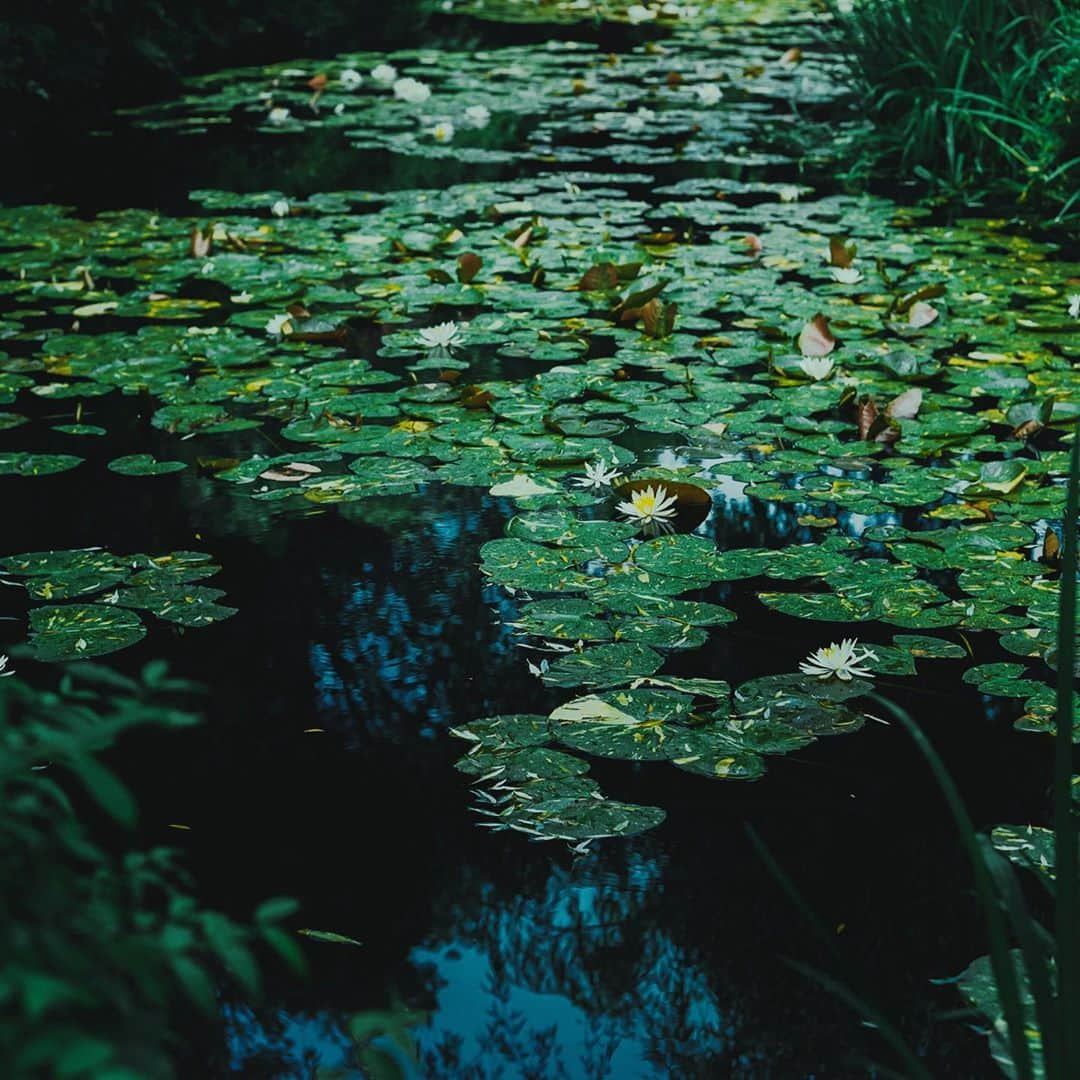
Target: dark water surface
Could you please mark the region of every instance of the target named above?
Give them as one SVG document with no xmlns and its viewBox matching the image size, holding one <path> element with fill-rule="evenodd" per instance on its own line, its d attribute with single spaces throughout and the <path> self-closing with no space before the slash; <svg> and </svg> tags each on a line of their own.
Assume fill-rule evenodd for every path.
<svg viewBox="0 0 1080 1080">
<path fill-rule="evenodd" d="M 269 894 L 298 897 L 304 925 L 359 938 L 363 948 L 310 942 L 308 981 L 272 973 L 265 1002 L 229 1001 L 220 1038 L 200 1030 L 177 1053 L 185 1076 L 303 1077 L 348 1060 L 343 1024 L 357 1010 L 399 1011 L 415 1028 L 426 1077 L 496 1078 L 846 1077 L 867 1075 L 853 1058 L 880 1053 L 872 1032 L 783 960 L 809 959 L 875 993 L 941 1078 L 994 1076 L 980 1035 L 933 1015 L 959 1003 L 954 988 L 929 983 L 955 974 L 984 950 L 964 864 L 935 785 L 902 731 L 883 724 L 770 761 L 767 775 L 754 785 L 724 784 L 653 765 L 593 760 L 592 771 L 612 797 L 665 807 L 667 822 L 635 840 L 601 842 L 585 855 L 476 828 L 467 780 L 452 768 L 462 749 L 447 729 L 481 715 L 549 711 L 559 700 L 532 676 L 506 625 L 516 608 L 477 571 L 479 545 L 501 535 L 514 505 L 463 487 L 277 518 L 196 470 L 148 481 L 118 477 L 95 465 L 91 485 L 78 472 L 21 482 L 5 500 L 4 551 L 101 545 L 113 551 L 207 550 L 225 569 L 215 580 L 239 615 L 195 633 L 159 628 L 115 661 L 126 671 L 157 655 L 209 688 L 200 729 L 128 737 L 115 757 L 142 804 L 142 841 L 183 848 L 205 901 L 242 917 Z M 97 139 L 66 174 L 48 153 L 26 163 L 8 182 L 9 201 L 57 200 L 83 209 L 139 205 L 182 212 L 188 188 L 317 190 L 379 186 L 377 160 L 341 154 L 338 172 L 312 171 L 281 142 L 230 131 L 203 145 L 134 131 Z M 1046 740 L 1012 731 L 1009 703 L 983 697 L 929 664 L 929 677 L 878 687 L 914 713 L 941 751 L 979 825 L 1041 818 L 1049 772 Z M 735 681 L 793 668 L 820 640 L 820 628 L 769 613 L 743 582 L 710 595 L 739 613 L 737 626 L 673 661 L 671 670 Z M 705 530 L 722 546 L 769 546 L 806 539 L 790 519 L 745 500 L 720 498 Z M 137 451 L 192 458 L 195 452 L 149 426 L 150 402 L 108 399 L 110 436 L 82 449 L 95 461 Z M 805 920 L 754 850 L 746 827 L 756 831 L 835 939 L 843 970 L 815 945 Z M 210 456 L 234 443 L 203 438 L 198 453 Z M 18 446 L 18 431 L 0 434 L 0 446 Z"/>
</svg>

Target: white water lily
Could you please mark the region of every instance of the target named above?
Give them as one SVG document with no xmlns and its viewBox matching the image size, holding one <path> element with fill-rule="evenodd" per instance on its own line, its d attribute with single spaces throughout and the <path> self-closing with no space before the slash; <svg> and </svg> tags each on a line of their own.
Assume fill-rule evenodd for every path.
<svg viewBox="0 0 1080 1080">
<path fill-rule="evenodd" d="M 454 125 L 449 121 L 442 121 L 433 126 L 430 130 L 430 133 L 437 142 L 445 143 L 453 140 L 455 133 Z"/>
<path fill-rule="evenodd" d="M 834 368 L 834 362 L 832 358 L 827 356 L 821 357 L 806 356 L 800 360 L 799 367 L 812 381 L 821 381 L 829 377 Z"/>
<path fill-rule="evenodd" d="M 280 125 L 286 123 L 289 119 L 291 114 L 289 109 L 284 107 L 275 107 L 270 110 L 267 117 L 269 123 L 275 125 Z"/>
<path fill-rule="evenodd" d="M 644 527 L 654 529 L 670 528 L 669 520 L 676 516 L 677 496 L 669 495 L 664 485 L 658 484 L 654 487 L 650 485 L 643 489 L 631 493 L 630 501 L 619 502 L 617 509 L 620 513 Z"/>
<path fill-rule="evenodd" d="M 15 670 L 7 670 L 7 665 L 10 659 L 5 655 L 0 655 L 0 677 L 9 677 L 15 674 Z"/>
<path fill-rule="evenodd" d="M 786 203 L 794 202 L 799 199 L 800 191 L 799 187 L 795 185 L 784 185 L 779 188 L 777 192 L 779 200 Z"/>
<path fill-rule="evenodd" d="M 437 349 L 448 351 L 461 345 L 463 340 L 461 330 L 455 321 L 447 321 L 434 326 L 421 328 L 418 333 L 420 343 L 425 347 L 433 350 Z"/>
<path fill-rule="evenodd" d="M 610 486 L 622 476 L 615 467 L 617 463 L 613 460 L 609 469 L 602 458 L 595 462 L 585 464 L 585 476 L 572 478 L 572 483 L 587 489 L 598 489 Z"/>
<path fill-rule="evenodd" d="M 290 206 L 287 200 L 283 199 L 279 199 L 273 203 L 270 209 L 273 216 L 280 218 L 288 217 L 290 211 Z"/>
<path fill-rule="evenodd" d="M 657 12 L 641 4 L 633 4 L 628 6 L 626 12 L 628 20 L 631 24 L 635 25 L 657 18 Z"/>
<path fill-rule="evenodd" d="M 648 122 L 652 120 L 655 116 L 655 112 L 647 107 L 639 106 L 636 112 L 629 114 L 625 117 L 623 125 L 625 130 L 629 133 L 638 133 L 644 130 Z"/>
<path fill-rule="evenodd" d="M 415 78 L 409 77 L 403 77 L 393 82 L 393 90 L 395 97 L 410 104 L 422 104 L 430 98 L 431 94 L 430 87 Z"/>
<path fill-rule="evenodd" d="M 268 335 L 276 337 L 280 337 L 288 333 L 291 328 L 291 320 L 288 314 L 273 316 L 265 325 L 265 330 Z"/>
<path fill-rule="evenodd" d="M 863 275 L 861 271 L 852 266 L 844 267 L 834 266 L 830 268 L 830 273 L 834 281 L 843 284 L 855 284 L 859 282 L 863 279 Z"/>
<path fill-rule="evenodd" d="M 706 106 L 711 106 L 715 105 L 722 99 L 723 95 L 721 88 L 715 83 L 703 83 L 694 85 L 693 89 L 697 96 L 701 105 Z"/>
<path fill-rule="evenodd" d="M 492 115 L 489 109 L 483 104 L 475 104 L 467 107 L 464 111 L 464 118 L 470 126 L 477 129 L 481 129 L 487 126 L 490 121 Z"/>
<path fill-rule="evenodd" d="M 1068 307 L 1068 313 L 1072 318 L 1080 320 L 1080 293 L 1070 295 L 1067 299 Z"/>
<path fill-rule="evenodd" d="M 357 88 L 363 83 L 363 77 L 361 73 L 355 69 L 351 68 L 346 68 L 341 71 L 339 75 L 339 82 L 342 87 L 347 90 L 352 90 Z"/>
<path fill-rule="evenodd" d="M 381 85 L 388 86 L 395 82 L 397 75 L 397 69 L 391 65 L 384 63 L 380 63 L 373 68 L 370 74 L 373 80 Z"/>
<path fill-rule="evenodd" d="M 838 643 L 833 643 L 814 652 L 804 661 L 799 664 L 801 673 L 824 679 L 835 677 L 843 681 L 849 681 L 854 677 L 869 677 L 872 673 L 858 666 L 868 660 L 878 660 L 877 656 L 872 650 L 864 648 L 860 654 L 858 650 L 858 641 L 854 638 L 847 638 Z"/>
</svg>

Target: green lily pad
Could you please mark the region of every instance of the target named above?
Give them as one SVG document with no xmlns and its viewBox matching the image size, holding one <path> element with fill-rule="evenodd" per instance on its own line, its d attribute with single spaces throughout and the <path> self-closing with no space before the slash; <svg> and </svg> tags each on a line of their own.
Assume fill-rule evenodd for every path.
<svg viewBox="0 0 1080 1080">
<path fill-rule="evenodd" d="M 37 660 L 54 661 L 84 659 L 108 654 L 133 645 L 145 636 L 146 629 L 136 614 L 126 609 L 100 604 L 49 606 L 35 609 L 30 612 L 31 643 Z"/>
<path fill-rule="evenodd" d="M 108 469 L 112 472 L 127 476 L 152 476 L 163 475 L 180 471 L 187 467 L 184 462 L 176 461 L 160 461 L 148 454 L 134 454 L 114 459 L 108 463 Z"/>
</svg>

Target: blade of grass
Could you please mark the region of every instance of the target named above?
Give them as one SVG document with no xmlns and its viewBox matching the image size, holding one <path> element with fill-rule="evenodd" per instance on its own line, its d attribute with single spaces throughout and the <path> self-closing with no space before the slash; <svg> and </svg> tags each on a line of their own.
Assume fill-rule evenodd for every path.
<svg viewBox="0 0 1080 1080">
<path fill-rule="evenodd" d="M 990 961 L 1002 1008 L 1010 1050 L 1020 1080 L 1032 1080 L 1033 1074 L 1030 1053 L 1026 1038 L 1016 975 L 1009 952 L 1006 922 L 978 840 L 978 835 L 956 787 L 943 762 L 917 724 L 903 709 L 877 694 L 868 695 L 892 714 L 908 733 L 928 763 L 946 800 L 972 869 L 976 893 L 985 918 L 990 951 Z"/>
<path fill-rule="evenodd" d="M 932 1076 L 910 1048 L 898 1030 L 872 1005 L 838 980 L 815 968 L 790 959 L 786 962 L 801 974 L 815 982 L 863 1016 L 865 1021 L 873 1026 L 905 1066 L 906 1070 L 902 1075 L 907 1080 L 933 1080 Z"/>
<path fill-rule="evenodd" d="M 1057 647 L 1057 718 L 1055 743 L 1054 800 L 1056 890 L 1055 930 L 1057 937 L 1058 993 L 1061 1077 L 1076 1077 L 1079 1069 L 1077 1011 L 1080 1001 L 1080 936 L 1078 932 L 1077 839 L 1071 792 L 1073 753 L 1073 688 L 1075 661 L 1078 492 L 1080 488 L 1080 428 L 1074 427 L 1063 526 L 1061 585 Z"/>
</svg>

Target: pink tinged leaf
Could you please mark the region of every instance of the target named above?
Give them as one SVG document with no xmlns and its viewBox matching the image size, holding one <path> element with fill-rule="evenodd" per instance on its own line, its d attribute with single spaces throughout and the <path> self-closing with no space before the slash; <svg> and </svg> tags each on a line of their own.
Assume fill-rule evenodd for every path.
<svg viewBox="0 0 1080 1080">
<path fill-rule="evenodd" d="M 300 462 L 291 462 L 284 465 L 279 469 L 269 469 L 260 474 L 260 479 L 284 482 L 299 482 L 322 471 L 319 467 L 311 464 Z"/>
<path fill-rule="evenodd" d="M 866 397 L 858 403 L 857 408 L 856 421 L 860 440 L 867 440 L 871 428 L 878 416 L 879 411 L 876 404 L 872 398 Z"/>
<path fill-rule="evenodd" d="M 917 329 L 928 325 L 938 318 L 939 312 L 931 305 L 922 301 L 918 301 L 911 306 L 908 313 L 908 323 L 910 327 Z"/>
<path fill-rule="evenodd" d="M 820 357 L 825 356 L 832 352 L 836 345 L 836 340 L 829 329 L 827 320 L 822 314 L 818 314 L 802 328 L 798 340 L 798 346 L 802 355 L 812 357 Z"/>
<path fill-rule="evenodd" d="M 911 388 L 898 395 L 886 408 L 886 415 L 892 419 L 913 419 L 917 416 L 922 403 L 923 393 L 920 388 Z"/>
<path fill-rule="evenodd" d="M 851 267 L 857 250 L 855 244 L 842 235 L 831 236 L 829 242 L 830 248 L 829 265 L 841 268 Z"/>
</svg>

